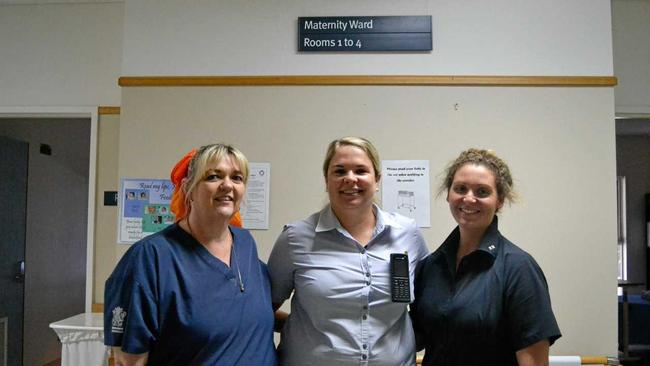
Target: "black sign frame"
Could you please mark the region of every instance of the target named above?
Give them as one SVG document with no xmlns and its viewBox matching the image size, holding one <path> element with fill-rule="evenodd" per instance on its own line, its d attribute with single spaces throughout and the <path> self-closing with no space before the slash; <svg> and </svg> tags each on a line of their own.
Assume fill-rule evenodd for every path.
<svg viewBox="0 0 650 366">
<path fill-rule="evenodd" d="M 346 16 L 342 17 L 298 17 L 298 52 L 376 52 L 391 51 L 406 52 L 410 51 L 421 52 L 432 50 L 432 16 Z"/>
</svg>

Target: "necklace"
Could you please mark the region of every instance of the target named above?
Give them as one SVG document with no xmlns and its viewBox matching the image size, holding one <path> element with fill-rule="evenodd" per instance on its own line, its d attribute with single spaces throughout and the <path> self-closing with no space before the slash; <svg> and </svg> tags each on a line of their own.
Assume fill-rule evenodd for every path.
<svg viewBox="0 0 650 366">
<path fill-rule="evenodd" d="M 230 238 L 231 236 L 231 249 L 235 262 L 237 269 L 238 279 L 239 283 L 238 283 L 240 291 L 241 292 L 243 293 L 245 289 L 240 270 L 240 267 L 235 247 L 234 239 L 231 233 Z M 194 234 L 189 221 L 189 218 L 187 218 L 186 221 L 190 234 L 198 243 L 198 240 Z"/>
<path fill-rule="evenodd" d="M 232 240 L 231 248 L 235 258 L 235 262 L 237 266 L 237 270 L 239 282 L 240 292 L 242 292 L 243 293 L 245 289 L 244 286 L 240 271 L 240 268 L 238 258 L 235 247 L 234 238 Z"/>
</svg>

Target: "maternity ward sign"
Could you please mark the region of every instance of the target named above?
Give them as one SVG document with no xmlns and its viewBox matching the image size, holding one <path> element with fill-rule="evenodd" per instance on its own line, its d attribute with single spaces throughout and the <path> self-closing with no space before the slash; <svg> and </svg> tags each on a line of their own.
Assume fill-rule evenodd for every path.
<svg viewBox="0 0 650 366">
<path fill-rule="evenodd" d="M 174 223 L 174 216 L 171 212 L 170 206 L 174 185 L 170 180 L 152 179 L 121 179 L 121 188 L 118 195 L 119 207 L 118 242 L 122 244 L 131 244 Z"/>
<path fill-rule="evenodd" d="M 432 16 L 337 16 L 335 17 L 298 17 L 298 52 L 370 52 L 393 51 L 401 52 L 416 51 L 432 51 Z"/>
</svg>

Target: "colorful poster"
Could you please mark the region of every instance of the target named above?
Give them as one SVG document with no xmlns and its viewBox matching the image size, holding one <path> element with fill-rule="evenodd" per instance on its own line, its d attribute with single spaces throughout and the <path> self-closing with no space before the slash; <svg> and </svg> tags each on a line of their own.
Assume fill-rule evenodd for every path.
<svg viewBox="0 0 650 366">
<path fill-rule="evenodd" d="M 382 205 L 385 210 L 396 212 L 408 217 L 414 218 L 419 227 L 430 227 L 430 195 L 429 160 L 387 160 L 382 162 Z"/>
<path fill-rule="evenodd" d="M 120 214 L 118 222 L 118 242 L 122 244 L 131 244 L 166 227 L 174 222 L 174 216 L 169 209 L 174 186 L 170 180 L 150 179 L 122 179 L 120 192 L 118 193 L 119 209 Z"/>
</svg>

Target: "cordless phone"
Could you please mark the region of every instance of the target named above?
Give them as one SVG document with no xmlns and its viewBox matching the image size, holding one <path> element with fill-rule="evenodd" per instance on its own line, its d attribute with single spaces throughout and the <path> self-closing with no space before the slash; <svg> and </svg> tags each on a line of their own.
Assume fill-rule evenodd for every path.
<svg viewBox="0 0 650 366">
<path fill-rule="evenodd" d="M 410 303 L 411 301 L 410 295 L 409 264 L 408 255 L 405 253 L 390 253 L 390 260 L 391 282 L 391 296 L 393 302 L 401 302 Z"/>
</svg>

